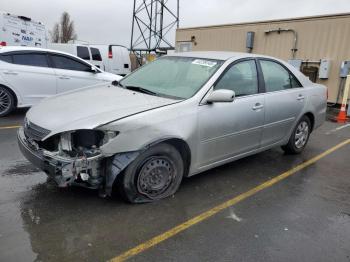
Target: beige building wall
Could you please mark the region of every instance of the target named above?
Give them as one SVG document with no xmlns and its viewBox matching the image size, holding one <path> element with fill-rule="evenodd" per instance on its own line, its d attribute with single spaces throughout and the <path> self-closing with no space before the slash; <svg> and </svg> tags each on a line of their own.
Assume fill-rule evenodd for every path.
<svg viewBox="0 0 350 262">
<path fill-rule="evenodd" d="M 331 63 L 329 78 L 327 80 L 317 79 L 317 82 L 328 86 L 329 90 L 329 102 L 335 102 L 337 96 L 340 83 L 340 65 L 343 60 L 350 60 L 350 13 L 342 14 L 300 18 L 247 23 L 178 29 L 176 33 L 176 44 L 178 48 L 180 42 L 187 42 L 192 40 L 192 51 L 206 51 L 213 50 L 246 52 L 246 35 L 249 30 L 255 32 L 254 46 L 252 53 L 264 54 L 274 56 L 282 59 L 287 60 L 292 58 L 292 52 L 294 36 L 292 32 L 286 32 L 265 34 L 265 31 L 278 28 L 287 29 L 294 29 L 298 35 L 297 51 L 295 58 L 312 61 L 318 61 L 321 59 L 329 59 Z M 316 63 L 311 65 L 320 66 Z"/>
</svg>

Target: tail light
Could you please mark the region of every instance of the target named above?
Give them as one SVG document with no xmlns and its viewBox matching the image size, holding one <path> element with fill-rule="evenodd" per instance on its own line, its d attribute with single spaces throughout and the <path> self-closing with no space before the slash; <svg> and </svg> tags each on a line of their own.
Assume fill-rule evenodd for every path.
<svg viewBox="0 0 350 262">
<path fill-rule="evenodd" d="M 113 58 L 113 55 L 112 51 L 109 51 L 108 54 L 108 58 Z"/>
<path fill-rule="evenodd" d="M 5 41 L 1 41 L 0 44 L 0 46 L 7 46 L 7 43 Z"/>
</svg>

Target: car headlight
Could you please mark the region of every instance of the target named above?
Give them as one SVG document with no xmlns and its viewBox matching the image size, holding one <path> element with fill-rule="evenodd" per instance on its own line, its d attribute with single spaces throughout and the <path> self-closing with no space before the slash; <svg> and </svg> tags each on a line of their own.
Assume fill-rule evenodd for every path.
<svg viewBox="0 0 350 262">
<path fill-rule="evenodd" d="M 77 131 L 71 133 L 71 139 L 73 147 L 74 148 L 87 148 L 85 149 L 97 148 L 103 144 L 103 141 L 105 136 L 105 132 L 98 130 L 75 130 Z"/>
</svg>

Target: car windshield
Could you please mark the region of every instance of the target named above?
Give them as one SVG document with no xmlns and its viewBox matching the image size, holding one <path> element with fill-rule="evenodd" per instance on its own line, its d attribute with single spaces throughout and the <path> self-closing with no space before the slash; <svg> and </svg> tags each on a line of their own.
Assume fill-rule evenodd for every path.
<svg viewBox="0 0 350 262">
<path fill-rule="evenodd" d="M 170 97 L 180 99 L 186 99 L 194 95 L 209 79 L 223 63 L 223 61 L 219 60 L 184 57 L 163 57 L 142 67 L 122 80 L 121 83 L 125 88 L 142 91 L 149 91 L 149 94 L 153 94 L 161 96 Z"/>
</svg>

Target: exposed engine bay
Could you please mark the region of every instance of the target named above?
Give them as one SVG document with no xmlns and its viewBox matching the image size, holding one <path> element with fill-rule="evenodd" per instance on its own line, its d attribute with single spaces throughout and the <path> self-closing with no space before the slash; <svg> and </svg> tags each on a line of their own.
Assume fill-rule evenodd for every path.
<svg viewBox="0 0 350 262">
<path fill-rule="evenodd" d="M 109 132 L 98 130 L 91 130 L 85 129 L 66 132 L 54 135 L 46 139 L 41 139 L 48 132 L 33 124 L 27 123 L 22 131 L 19 131 L 19 136 L 20 146 L 24 155 L 29 149 L 36 158 L 31 161 L 42 169 L 51 177 L 55 180 L 59 187 L 66 187 L 70 185 L 77 185 L 88 188 L 95 189 L 100 189 L 102 195 L 111 194 L 113 183 L 116 177 L 115 171 L 112 178 L 105 169 L 104 161 L 110 161 L 101 152 L 100 147 L 107 143 L 118 135 L 118 132 Z M 135 158 L 124 158 L 120 166 L 124 168 Z M 118 155 L 122 158 L 124 154 Z"/>
</svg>

